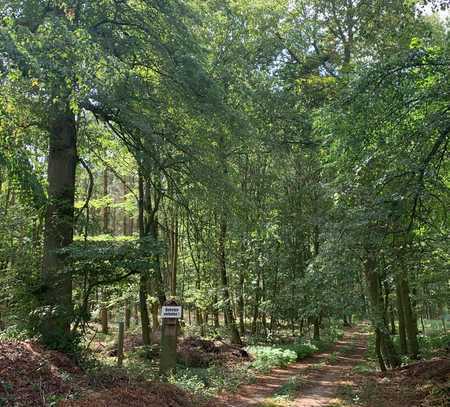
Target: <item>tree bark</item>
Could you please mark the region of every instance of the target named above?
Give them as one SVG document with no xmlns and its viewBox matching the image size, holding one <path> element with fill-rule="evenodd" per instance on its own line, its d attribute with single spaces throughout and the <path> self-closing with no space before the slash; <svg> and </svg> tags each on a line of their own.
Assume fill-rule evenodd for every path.
<svg viewBox="0 0 450 407">
<path fill-rule="evenodd" d="M 396 335 L 395 317 L 394 311 L 394 307 L 392 303 L 391 303 L 389 307 L 390 320 L 391 328 L 391 333 L 392 335 Z"/>
<path fill-rule="evenodd" d="M 171 222 L 168 233 L 169 237 L 169 256 L 168 263 L 169 267 L 170 283 L 170 295 L 175 298 L 177 294 L 177 274 L 178 252 L 178 220 L 176 210 L 172 215 L 173 217 L 170 222 Z"/>
<path fill-rule="evenodd" d="M 376 264 L 374 256 L 372 253 L 367 253 L 364 270 L 368 288 L 369 299 L 371 308 L 371 315 L 372 323 L 379 338 L 382 351 L 386 361 L 390 367 L 398 367 L 400 364 L 400 360 L 393 344 L 386 321 L 385 310 L 379 275 L 376 269 Z M 380 363 L 380 368 L 384 367 Z"/>
<path fill-rule="evenodd" d="M 151 306 L 152 320 L 152 328 L 153 332 L 159 330 L 160 326 L 158 317 L 159 315 L 159 303 L 157 302 L 153 302 Z"/>
<path fill-rule="evenodd" d="M 72 277 L 70 272 L 64 268 L 65 264 L 65 257 L 58 251 L 72 244 L 73 238 L 74 216 L 75 172 L 77 159 L 76 142 L 76 124 L 74 115 L 67 106 L 65 111 L 57 113 L 51 120 L 49 130 L 48 181 L 48 202 L 45 219 L 44 242 L 41 279 L 41 286 L 40 301 L 43 307 L 43 311 L 39 327 L 43 343 L 52 348 L 63 349 L 71 343 L 70 326 L 73 316 L 72 291 Z"/>
<path fill-rule="evenodd" d="M 227 227 L 225 219 L 222 219 L 220 224 L 219 237 L 219 249 L 218 253 L 219 259 L 219 268 L 220 278 L 222 293 L 224 304 L 224 312 L 225 316 L 230 332 L 231 337 L 230 339 L 232 344 L 242 345 L 242 343 L 232 310 L 231 305 L 231 300 L 229 291 L 227 271 L 226 268 L 226 263 L 225 244 Z"/>
<path fill-rule="evenodd" d="M 397 277 L 395 281 L 396 285 L 397 308 L 398 313 L 399 325 L 399 334 L 400 352 L 403 356 L 407 354 L 407 347 L 406 334 L 405 325 L 404 310 L 402 296 L 399 283 Z"/>
<path fill-rule="evenodd" d="M 239 332 L 241 336 L 245 334 L 244 310 L 244 285 L 245 279 L 244 272 L 241 267 L 239 270 L 239 294 L 238 303 L 239 325 Z"/>
<path fill-rule="evenodd" d="M 109 205 L 105 205 L 103 209 L 103 226 L 102 230 L 103 234 L 108 234 L 109 232 L 109 224 L 110 210 Z M 104 198 L 106 198 L 108 194 L 108 170 L 106 167 L 103 172 L 103 194 Z"/>
<path fill-rule="evenodd" d="M 139 300 L 141 320 L 141 325 L 142 337 L 144 345 L 149 346 L 151 343 L 151 339 L 150 322 L 147 303 L 147 283 L 148 281 L 146 273 L 141 273 L 140 279 L 139 294 Z"/>
<path fill-rule="evenodd" d="M 320 319 L 321 318 L 318 317 L 314 318 L 313 327 L 313 339 L 316 340 L 320 340 Z"/>
<path fill-rule="evenodd" d="M 380 368 L 381 371 L 385 372 L 387 369 L 382 355 L 381 348 L 381 334 L 378 328 L 375 329 L 376 340 L 375 345 L 375 349 Z"/>
<path fill-rule="evenodd" d="M 148 271 L 142 271 L 140 276 L 139 287 L 139 303 L 141 322 L 141 327 L 142 337 L 144 345 L 148 346 L 151 344 L 150 329 L 150 323 L 147 302 L 147 295 L 148 275 Z M 141 240 L 145 235 L 144 210 L 144 180 L 143 175 L 139 174 L 138 184 L 139 198 L 139 215 L 138 219 L 139 225 L 139 233 Z"/>
<path fill-rule="evenodd" d="M 131 304 L 129 300 L 127 299 L 125 303 L 125 313 L 124 311 L 125 317 L 124 315 L 125 323 L 125 328 L 126 330 L 130 329 L 131 323 Z"/>
<path fill-rule="evenodd" d="M 220 328 L 219 309 L 217 305 L 218 301 L 217 295 L 215 293 L 213 301 L 214 303 L 212 307 L 212 311 L 214 324 L 214 328 Z M 225 320 L 225 324 L 227 327 L 227 323 Z"/>
<path fill-rule="evenodd" d="M 255 301 L 253 307 L 253 311 L 252 326 L 251 330 L 253 336 L 257 333 L 257 324 L 259 316 L 260 293 L 260 284 L 261 272 L 259 267 L 258 266 L 257 273 L 257 277 L 255 289 Z"/>
<path fill-rule="evenodd" d="M 103 334 L 108 334 L 108 309 L 106 305 L 107 297 L 107 295 L 105 291 L 105 288 L 102 288 L 101 295 L 100 317 L 101 323 L 101 329 Z"/>
<path fill-rule="evenodd" d="M 417 359 L 419 351 L 417 336 L 417 321 L 416 316 L 411 303 L 409 284 L 405 275 L 404 277 L 400 277 L 400 290 L 402 298 L 402 302 L 404 314 L 406 337 L 407 335 L 407 342 L 408 354 L 412 359 Z"/>
</svg>

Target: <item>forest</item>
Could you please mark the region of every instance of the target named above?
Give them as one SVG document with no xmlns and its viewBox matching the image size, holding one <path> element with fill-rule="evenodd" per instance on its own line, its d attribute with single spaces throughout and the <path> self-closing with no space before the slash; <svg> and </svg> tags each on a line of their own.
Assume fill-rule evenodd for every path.
<svg viewBox="0 0 450 407">
<path fill-rule="evenodd" d="M 450 1 L 439 0 L 0 0 L 0 406 L 101 406 L 420 407 L 446 407 L 450 401 Z M 163 317 L 166 306 L 181 306 L 179 318 Z"/>
</svg>

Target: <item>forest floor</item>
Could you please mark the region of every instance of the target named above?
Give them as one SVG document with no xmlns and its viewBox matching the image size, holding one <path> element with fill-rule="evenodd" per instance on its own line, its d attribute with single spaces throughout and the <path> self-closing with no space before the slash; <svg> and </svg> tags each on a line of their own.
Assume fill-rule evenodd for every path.
<svg viewBox="0 0 450 407">
<path fill-rule="evenodd" d="M 340 385 L 347 384 L 346 377 L 353 367 L 362 362 L 367 348 L 367 334 L 358 327 L 346 331 L 342 339 L 337 342 L 329 351 L 316 354 L 291 365 L 284 369 L 274 369 L 269 374 L 257 376 L 255 383 L 241 386 L 238 392 L 232 395 L 223 395 L 216 403 L 220 403 L 224 406 L 235 407 L 260 406 L 265 405 L 269 406 L 286 405 L 298 407 L 306 407 L 327 406 L 333 401 Z"/>
<path fill-rule="evenodd" d="M 408 365 L 384 374 L 375 370 L 367 364 L 368 336 L 365 327 L 358 326 L 345 332 L 344 336 L 329 351 L 314 355 L 291 365 L 285 369 L 274 369 L 269 374 L 258 376 L 253 384 L 242 385 L 236 393 L 223 395 L 211 402 L 208 406 L 247 407 L 348 407 L 354 406 L 373 407 L 438 407 L 449 407 L 450 375 L 450 361 L 448 355 Z"/>
<path fill-rule="evenodd" d="M 437 351 L 430 360 L 419 361 L 385 373 L 378 372 L 368 353 L 368 326 L 360 325 L 346 331 L 341 339 L 326 352 L 319 353 L 292 364 L 285 368 L 274 369 L 269 374 L 257 374 L 252 384 L 240 385 L 234 393 L 224 393 L 206 402 L 208 407 L 357 407 L 448 407 L 450 390 L 450 362 L 448 346 Z M 0 341 L 0 406 L 23 407 L 29 406 L 62 407 L 123 407 L 127 406 L 196 407 L 206 405 L 191 394 L 171 384 L 151 380 L 140 364 L 138 369 L 143 378 L 139 380 L 124 369 L 110 368 L 85 372 L 64 354 L 44 349 L 33 341 Z M 226 352 L 218 355 L 232 360 L 236 368 L 248 362 L 241 362 L 233 353 Z"/>
</svg>

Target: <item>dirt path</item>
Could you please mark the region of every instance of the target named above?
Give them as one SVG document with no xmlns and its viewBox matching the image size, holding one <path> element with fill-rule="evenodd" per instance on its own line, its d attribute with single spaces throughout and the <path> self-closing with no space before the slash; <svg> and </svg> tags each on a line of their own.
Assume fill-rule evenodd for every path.
<svg viewBox="0 0 450 407">
<path fill-rule="evenodd" d="M 294 380 L 298 383 L 299 389 L 296 395 L 286 405 L 294 407 L 324 407 L 332 403 L 340 386 L 345 385 L 351 385 L 346 380 L 352 368 L 363 360 L 363 356 L 367 348 L 367 337 L 359 326 L 346 331 L 343 338 L 332 348 L 327 352 L 318 354 L 291 365 L 285 369 L 274 369 L 270 374 L 258 376 L 254 384 L 241 386 L 236 394 L 224 396 L 214 405 L 219 405 L 231 407 L 263 406 L 282 386 Z"/>
</svg>

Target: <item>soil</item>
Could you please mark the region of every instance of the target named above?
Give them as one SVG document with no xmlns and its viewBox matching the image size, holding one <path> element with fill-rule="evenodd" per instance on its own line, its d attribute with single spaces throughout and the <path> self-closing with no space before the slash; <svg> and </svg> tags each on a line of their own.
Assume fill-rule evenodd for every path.
<svg viewBox="0 0 450 407">
<path fill-rule="evenodd" d="M 430 360 L 413 363 L 398 369 L 391 370 L 385 373 L 374 373 L 363 375 L 354 375 L 354 381 L 357 385 L 359 397 L 362 400 L 364 407 L 378 407 L 382 406 L 391 407 L 446 407 L 450 406 L 450 359 L 448 355 L 436 358 Z"/>
<path fill-rule="evenodd" d="M 447 350 L 443 349 L 440 356 L 430 360 L 416 362 L 384 373 L 369 370 L 365 372 L 354 368 L 358 365 L 367 366 L 365 359 L 367 348 L 367 335 L 359 326 L 346 331 L 344 337 L 329 351 L 311 356 L 284 369 L 276 369 L 265 375 L 257 376 L 254 384 L 241 386 L 235 394 L 226 394 L 212 401 L 207 407 L 248 407 L 252 406 L 269 407 L 276 406 L 305 407 L 450 407 L 450 358 Z M 284 385 L 289 383 L 295 377 L 296 391 L 290 397 L 279 402 L 274 397 Z"/>
<path fill-rule="evenodd" d="M 383 373 L 370 370 L 366 372 L 353 368 L 362 363 L 367 349 L 367 334 L 359 327 L 347 330 L 342 339 L 329 351 L 314 355 L 283 369 L 275 369 L 269 374 L 257 376 L 255 383 L 241 386 L 235 394 L 223 395 L 209 402 L 208 407 L 286 406 L 294 407 L 450 407 L 450 358 L 447 349 L 443 349 L 439 357 L 426 361 L 421 361 Z M 133 381 L 121 371 L 112 370 L 104 376 L 97 376 L 94 381 L 64 354 L 43 349 L 39 344 L 31 341 L 17 342 L 0 342 L 0 405 L 13 407 L 46 406 L 55 401 L 81 396 L 81 400 L 68 400 L 53 404 L 62 407 L 110 407 L 148 406 L 169 407 L 192 407 L 196 405 L 188 394 L 172 385 L 158 382 L 148 383 Z M 182 343 L 181 350 L 186 353 L 197 352 L 207 359 L 214 357 L 216 361 L 236 358 L 235 362 L 249 357 L 235 348 L 218 341 L 213 343 L 197 338 L 191 338 Z M 290 383 L 294 378 L 296 384 L 290 398 L 279 405 L 273 397 L 283 385 Z"/>
<path fill-rule="evenodd" d="M 231 407 L 243 407 L 263 405 L 270 398 L 285 384 L 294 377 L 299 377 L 301 382 L 301 390 L 289 406 L 302 407 L 316 407 L 329 405 L 333 400 L 340 386 L 345 383 L 346 376 L 351 372 L 352 367 L 363 361 L 363 357 L 367 349 L 367 335 L 355 327 L 345 332 L 344 337 L 329 351 L 314 355 L 291 365 L 285 369 L 275 369 L 266 375 L 259 375 L 254 384 L 241 386 L 238 392 L 232 395 L 224 395 L 210 404 L 210 407 L 217 405 Z M 333 361 L 324 367 L 318 365 L 328 361 Z"/>
<path fill-rule="evenodd" d="M 2 341 L 0 345 L 0 406 L 15 407 L 47 407 L 51 405 L 62 407 L 145 407 L 149 406 L 168 407 L 194 407 L 190 396 L 175 386 L 168 384 L 155 382 L 151 383 L 132 382 L 122 371 L 113 369 L 103 375 L 90 376 L 81 370 L 71 359 L 61 352 L 46 350 L 33 341 Z M 75 397 L 80 400 L 65 400 Z"/>
<path fill-rule="evenodd" d="M 172 385 L 163 383 L 153 383 L 145 385 L 127 385 L 94 393 L 89 396 L 77 401 L 64 401 L 58 404 L 58 407 L 146 407 L 154 406 L 163 407 L 194 407 L 188 395 L 183 391 Z"/>
<path fill-rule="evenodd" d="M 188 367 L 206 367 L 214 364 L 218 364 L 222 365 L 227 364 L 238 364 L 250 359 L 250 356 L 244 349 L 230 345 L 222 341 L 216 340 L 215 341 L 207 340 L 197 337 L 187 337 L 182 340 L 178 346 L 177 353 L 177 362 Z"/>
<path fill-rule="evenodd" d="M 70 393 L 79 385 L 82 376 L 81 371 L 67 356 L 59 352 L 45 350 L 37 343 L 30 341 L 18 342 L 9 341 L 0 343 L 0 405 L 13 406 L 36 406 L 47 405 L 49 396 L 60 396 Z"/>
</svg>

